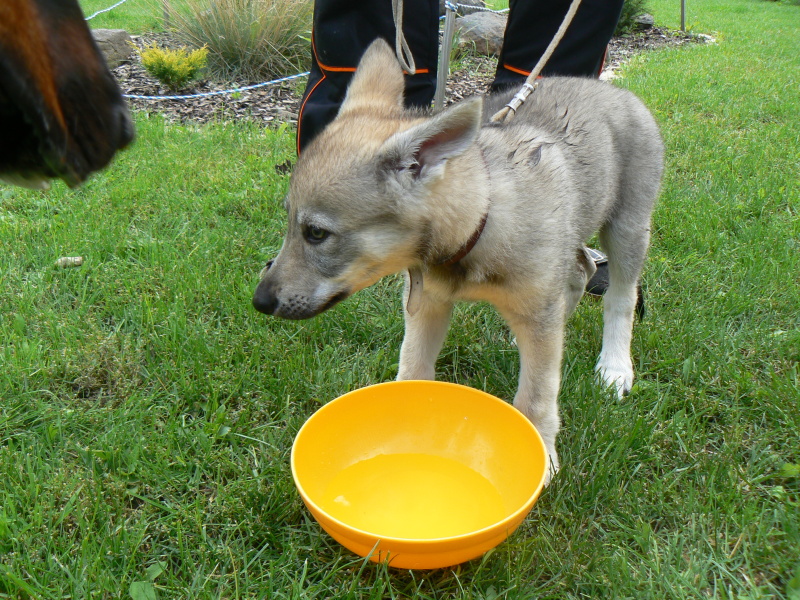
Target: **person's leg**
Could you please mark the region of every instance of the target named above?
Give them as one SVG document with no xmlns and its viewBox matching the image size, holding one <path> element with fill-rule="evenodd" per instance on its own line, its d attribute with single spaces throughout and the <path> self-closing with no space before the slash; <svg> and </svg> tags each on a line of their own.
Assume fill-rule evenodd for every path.
<svg viewBox="0 0 800 600">
<path fill-rule="evenodd" d="M 570 5 L 572 0 L 509 0 L 510 9 L 503 47 L 499 58 L 495 79 L 492 85 L 494 91 L 522 84 L 527 76 L 531 72 L 558 30 Z M 542 75 L 564 75 L 597 77 L 602 69 L 607 46 L 619 20 L 624 0 L 582 0 L 580 7 L 560 43 L 542 71 Z"/>
<path fill-rule="evenodd" d="M 348 84 L 361 56 L 372 41 L 378 37 L 385 38 L 394 48 L 395 30 L 390 0 L 316 0 L 312 36 L 312 66 L 298 117 L 297 154 L 334 118 L 345 95 Z M 411 50 L 416 65 L 417 73 L 406 78 L 406 105 L 428 107 L 435 93 L 438 52 L 438 2 L 434 0 L 405 0 L 403 32 Z"/>
<path fill-rule="evenodd" d="M 557 32 L 571 4 L 571 0 L 509 0 L 509 16 L 495 77 L 491 87 L 492 92 L 520 86 L 531 72 Z M 598 77 L 604 65 L 606 50 L 620 17 L 624 0 L 583 0 L 571 24 L 542 71 L 542 76 L 555 75 Z M 608 287 L 608 262 L 604 254 L 590 249 L 597 269 L 586 285 L 587 293 L 597 296 L 604 294 Z M 644 304 L 640 286 L 638 290 L 637 312 L 641 318 L 644 313 Z"/>
</svg>

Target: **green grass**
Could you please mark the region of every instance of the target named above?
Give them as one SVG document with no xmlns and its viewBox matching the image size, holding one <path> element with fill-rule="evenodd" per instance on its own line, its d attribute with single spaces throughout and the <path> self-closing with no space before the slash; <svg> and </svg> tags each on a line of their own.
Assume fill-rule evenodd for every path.
<svg viewBox="0 0 800 600">
<path fill-rule="evenodd" d="M 627 398 L 617 402 L 593 385 L 592 369 L 601 338 L 600 304 L 585 300 L 570 322 L 562 394 L 561 471 L 519 531 L 492 553 L 455 569 L 411 573 L 363 563 L 323 534 L 302 506 L 291 481 L 287 459 L 294 433 L 319 405 L 352 388 L 394 378 L 402 329 L 398 279 L 388 279 L 312 321 L 295 323 L 264 318 L 249 307 L 259 267 L 279 249 L 285 218 L 279 204 L 287 182 L 272 166 L 293 157 L 293 131 L 261 129 L 243 122 L 198 127 L 170 125 L 157 116 L 137 115 L 138 140 L 107 170 L 76 191 L 59 184 L 47 194 L 0 187 L 0 523 L 0 598 L 147 598 L 154 589 L 159 598 L 540 598 L 732 598 L 798 598 L 800 553 L 800 417 L 800 294 L 800 181 L 800 61 L 797 54 L 800 6 L 759 0 L 709 0 L 688 5 L 692 30 L 714 33 L 718 44 L 660 51 L 632 62 L 620 83 L 641 95 L 662 124 L 668 152 L 664 189 L 654 223 L 652 250 L 645 277 L 650 314 L 635 330 L 634 353 L 639 383 Z M 501 321 L 488 306 L 463 306 L 439 362 L 441 377 L 512 398 L 518 358 Z M 658 22 L 677 26 L 680 12 L 671 0 L 651 0 Z M 58 269 L 56 258 L 83 255 L 80 268 Z"/>
<path fill-rule="evenodd" d="M 93 17 L 89 22 L 91 28 L 116 29 L 124 29 L 133 35 L 137 35 L 148 32 L 163 30 L 163 19 L 164 13 L 162 0 L 128 0 L 111 10 L 105 10 L 116 4 L 118 0 L 78 0 L 85 15 L 89 17 L 100 11 L 106 11 Z M 166 0 L 170 5 L 174 4 L 174 0 Z"/>
</svg>

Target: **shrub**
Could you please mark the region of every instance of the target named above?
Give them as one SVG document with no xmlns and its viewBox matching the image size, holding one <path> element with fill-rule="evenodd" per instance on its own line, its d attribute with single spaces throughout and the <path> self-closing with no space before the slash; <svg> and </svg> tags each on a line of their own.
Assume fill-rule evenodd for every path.
<svg viewBox="0 0 800 600">
<path fill-rule="evenodd" d="M 209 50 L 209 68 L 213 75 L 227 79 L 261 80 L 298 73 L 307 70 L 310 54 L 310 36 L 313 0 L 186 0 L 182 7 L 173 14 L 178 36 L 186 42 L 199 46 L 207 46 Z"/>
<path fill-rule="evenodd" d="M 647 12 L 647 0 L 625 0 L 622 10 L 621 16 L 614 34 L 619 35 L 635 30 L 636 25 L 635 19 Z"/>
<path fill-rule="evenodd" d="M 143 67 L 163 84 L 173 91 L 177 91 L 183 88 L 190 82 L 198 78 L 202 70 L 206 67 L 207 61 L 208 49 L 204 47 L 191 51 L 184 48 L 174 50 L 159 48 L 154 42 L 153 44 L 137 51 L 141 58 Z"/>
</svg>

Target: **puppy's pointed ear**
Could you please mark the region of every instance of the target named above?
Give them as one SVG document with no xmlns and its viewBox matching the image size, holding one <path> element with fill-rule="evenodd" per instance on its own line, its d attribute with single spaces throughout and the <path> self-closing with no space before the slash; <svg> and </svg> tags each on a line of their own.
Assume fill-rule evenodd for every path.
<svg viewBox="0 0 800 600">
<path fill-rule="evenodd" d="M 456 105 L 407 130 L 395 134 L 385 142 L 380 152 L 381 162 L 383 168 L 401 178 L 407 178 L 412 181 L 421 180 L 430 180 L 441 175 L 448 160 L 463 153 L 476 139 L 480 129 L 482 114 L 482 101 L 479 96 Z"/>
<path fill-rule="evenodd" d="M 368 108 L 372 111 L 381 110 L 387 107 L 399 108 L 403 107 L 404 79 L 403 72 L 393 51 L 385 40 L 378 38 L 367 48 L 358 65 L 343 102 L 340 108 L 339 115 Z"/>
</svg>

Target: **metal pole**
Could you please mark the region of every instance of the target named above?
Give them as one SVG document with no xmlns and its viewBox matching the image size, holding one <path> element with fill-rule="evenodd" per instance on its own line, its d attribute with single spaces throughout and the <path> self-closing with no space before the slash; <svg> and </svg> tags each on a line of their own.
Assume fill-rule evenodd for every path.
<svg viewBox="0 0 800 600">
<path fill-rule="evenodd" d="M 686 32 L 685 17 L 686 10 L 685 4 L 685 0 L 681 0 L 681 31 Z"/>
<path fill-rule="evenodd" d="M 444 106 L 444 99 L 446 88 L 446 84 L 449 73 L 449 62 L 452 46 L 455 22 L 455 7 L 451 2 L 446 1 L 445 23 L 443 35 L 442 46 L 440 54 L 440 60 L 437 77 L 437 86 L 434 98 L 434 110 L 439 112 Z"/>
</svg>

